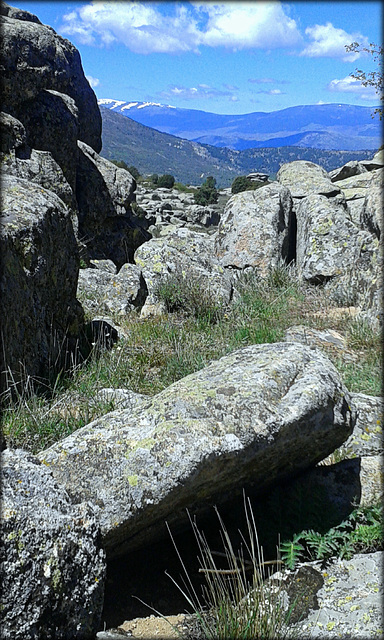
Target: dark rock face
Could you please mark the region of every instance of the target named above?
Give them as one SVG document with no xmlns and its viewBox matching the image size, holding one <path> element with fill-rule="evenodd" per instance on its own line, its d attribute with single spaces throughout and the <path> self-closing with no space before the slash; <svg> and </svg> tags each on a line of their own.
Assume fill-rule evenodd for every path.
<svg viewBox="0 0 384 640">
<path fill-rule="evenodd" d="M 78 109 L 79 138 L 91 146 L 98 153 L 101 149 L 101 117 L 95 95 L 84 75 L 79 52 L 69 41 L 57 35 L 53 29 L 42 24 L 31 14 L 19 11 L 5 5 L 1 19 L 2 43 L 0 53 L 0 63 L 2 70 L 2 110 L 14 116 L 24 123 L 33 101 L 40 99 L 40 94 L 45 90 L 53 90 L 70 96 L 74 101 Z"/>
<path fill-rule="evenodd" d="M 67 364 L 65 360 L 76 351 L 76 345 L 83 320 L 83 311 L 76 298 L 79 256 L 73 228 L 68 211 L 63 202 L 54 194 L 26 180 L 7 175 L 2 178 L 2 216 L 0 224 L 1 269 L 0 276 L 0 315 L 2 319 L 2 353 L 1 371 L 3 375 L 3 385 L 7 383 L 5 371 L 11 371 L 16 381 L 20 381 L 27 375 L 39 378 L 46 376 L 49 370 L 58 369 Z"/>
</svg>

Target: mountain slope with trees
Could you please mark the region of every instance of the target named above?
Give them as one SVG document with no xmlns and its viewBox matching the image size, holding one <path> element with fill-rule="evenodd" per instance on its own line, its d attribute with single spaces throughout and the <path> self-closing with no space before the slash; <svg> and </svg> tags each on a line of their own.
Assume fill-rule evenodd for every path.
<svg viewBox="0 0 384 640">
<path fill-rule="evenodd" d="M 176 180 L 188 184 L 201 185 L 208 176 L 214 176 L 219 188 L 229 187 L 237 176 L 259 171 L 274 176 L 282 164 L 296 160 L 307 160 L 322 166 L 326 171 L 330 171 L 352 160 L 368 159 L 372 157 L 372 150 L 340 151 L 297 147 L 292 146 L 273 148 L 255 148 L 238 151 L 223 147 L 196 143 L 168 134 L 160 132 L 104 107 L 100 107 L 102 118 L 102 140 L 103 144 L 101 155 L 108 160 L 121 160 L 136 167 L 142 175 L 161 174 L 173 174 Z"/>
</svg>

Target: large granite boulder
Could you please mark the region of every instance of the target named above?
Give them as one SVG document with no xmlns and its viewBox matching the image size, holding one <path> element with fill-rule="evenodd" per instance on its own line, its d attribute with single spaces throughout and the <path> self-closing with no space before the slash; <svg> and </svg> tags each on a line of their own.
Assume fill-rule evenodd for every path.
<svg viewBox="0 0 384 640">
<path fill-rule="evenodd" d="M 290 260 L 294 254 L 294 248 L 290 244 L 290 240 L 294 245 L 295 239 L 292 235 L 292 200 L 289 190 L 276 182 L 254 191 L 246 191 L 233 195 L 227 203 L 219 224 L 218 231 L 215 238 L 215 248 L 216 254 L 223 266 L 243 269 L 250 266 L 257 268 L 264 277 L 270 268 Z"/>
<path fill-rule="evenodd" d="M 106 569 L 105 554 L 100 546 L 100 534 L 99 525 L 93 508 L 88 504 L 71 505 L 66 490 L 55 482 L 48 468 L 27 452 L 6 450 L 1 455 L 2 515 L 2 543 L 1 547 L 2 587 L 1 605 L 2 609 L 2 639 L 7 640 L 33 640 L 47 638 L 62 640 L 82 639 L 87 640 L 92 637 L 100 627 Z"/>
<path fill-rule="evenodd" d="M 313 194 L 323 195 L 329 198 L 340 194 L 340 189 L 338 185 L 332 182 L 326 171 L 321 167 L 312 162 L 299 160 L 282 165 L 277 174 L 277 181 L 289 189 L 293 199 L 300 199 Z"/>
<path fill-rule="evenodd" d="M 205 291 L 209 291 L 212 296 L 217 302 L 228 303 L 232 296 L 232 280 L 214 254 L 214 246 L 213 239 L 208 233 L 193 231 L 187 228 L 181 228 L 173 227 L 172 231 L 164 236 L 152 239 L 139 247 L 134 254 L 134 262 L 141 268 L 148 291 L 148 304 L 158 303 L 157 289 L 162 280 L 172 274 L 181 274 L 187 282 L 198 282 Z"/>
<path fill-rule="evenodd" d="M 296 263 L 299 271 L 306 280 L 316 284 L 324 282 L 353 268 L 356 260 L 358 245 L 359 230 L 349 219 L 346 205 L 336 203 L 323 195 L 312 194 L 302 199 L 296 210 L 297 226 L 297 246 Z"/>
<path fill-rule="evenodd" d="M 79 259 L 76 241 L 68 209 L 56 195 L 31 182 L 5 174 L 2 178 L 2 209 L 0 243 L 1 248 L 0 297 L 0 311 L 2 335 L 1 361 L 2 387 L 9 382 L 18 382 L 29 377 L 45 378 L 51 373 L 57 372 L 76 357 L 79 335 L 83 325 L 83 311 L 76 299 L 76 294 Z"/>
<path fill-rule="evenodd" d="M 74 503 L 89 501 L 98 505 L 103 539 L 107 552 L 112 556 L 145 544 L 165 533 L 164 520 L 176 527 L 186 523 L 185 509 L 195 512 L 215 503 L 221 504 L 241 491 L 247 483 L 261 492 L 276 481 L 290 477 L 321 460 L 346 440 L 354 427 L 354 412 L 349 395 L 331 362 L 318 351 L 297 343 L 277 343 L 245 347 L 176 382 L 137 408 L 112 412 L 86 426 L 39 454 L 39 459 L 47 465 L 58 482 L 63 485 Z"/>
<path fill-rule="evenodd" d="M 119 269 L 125 262 L 133 262 L 133 254 L 136 248 L 151 237 L 147 232 L 148 222 L 144 216 L 136 215 L 132 210 L 130 205 L 135 199 L 134 192 L 136 185 L 135 181 L 129 172 L 100 157 L 94 150 L 83 142 L 79 141 L 79 156 L 77 170 L 77 180 L 76 193 L 78 206 L 79 234 L 87 246 L 89 257 L 96 259 L 111 259 Z"/>
<path fill-rule="evenodd" d="M 0 56 L 0 62 L 2 70 L 2 110 L 17 118 L 24 124 L 24 119 L 29 117 L 30 110 L 35 108 L 35 101 L 41 101 L 44 90 L 52 90 L 68 96 L 73 99 L 78 111 L 78 138 L 88 144 L 98 153 L 101 149 L 101 117 L 96 97 L 84 75 L 79 52 L 70 42 L 57 34 L 51 27 L 43 25 L 35 16 L 25 11 L 20 12 L 2 2 L 0 21 L 2 34 Z"/>
</svg>

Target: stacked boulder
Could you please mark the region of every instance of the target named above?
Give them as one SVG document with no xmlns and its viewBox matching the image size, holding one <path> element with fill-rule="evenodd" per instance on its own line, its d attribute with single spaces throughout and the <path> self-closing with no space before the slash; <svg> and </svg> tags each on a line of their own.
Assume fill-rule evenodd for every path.
<svg viewBox="0 0 384 640">
<path fill-rule="evenodd" d="M 76 294 L 80 255 L 88 263 L 91 258 L 111 259 L 119 267 L 132 260 L 135 249 L 151 236 L 146 232 L 149 222 L 135 215 L 130 206 L 134 199 L 135 181 L 129 173 L 100 158 L 101 142 L 101 119 L 96 97 L 84 75 L 79 53 L 74 46 L 29 12 L 15 9 L 2 2 L 1 17 L 2 39 L 0 57 L 2 73 L 1 152 L 2 191 L 1 250 L 1 266 L 0 279 L 2 328 L 0 369 L 2 390 L 27 379 L 45 378 L 49 371 L 58 371 L 80 357 L 79 342 L 84 321 L 83 311 L 76 299 Z"/>
</svg>

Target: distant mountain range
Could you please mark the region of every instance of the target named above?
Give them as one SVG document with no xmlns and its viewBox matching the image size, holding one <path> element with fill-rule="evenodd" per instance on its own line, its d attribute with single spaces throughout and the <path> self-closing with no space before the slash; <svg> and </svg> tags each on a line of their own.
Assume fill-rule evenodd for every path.
<svg viewBox="0 0 384 640">
<path fill-rule="evenodd" d="M 320 164 L 327 172 L 341 166 L 350 160 L 369 159 L 374 155 L 372 150 L 348 151 L 327 150 L 289 146 L 274 148 L 253 148 L 240 151 L 206 144 L 201 144 L 174 136 L 143 125 L 113 110 L 101 106 L 102 124 L 102 157 L 111 160 L 123 160 L 130 166 L 135 166 L 142 175 L 161 174 L 168 173 L 174 175 L 175 179 L 185 184 L 200 185 L 210 174 L 215 178 L 219 187 L 229 187 L 237 176 L 260 170 L 273 178 L 282 164 L 296 160 L 307 160 Z"/>
<path fill-rule="evenodd" d="M 241 115 L 225 115 L 190 109 L 185 109 L 149 102 L 127 102 L 110 99 L 99 99 L 99 105 L 159 131 L 192 141 L 235 150 L 258 148 L 293 146 L 318 149 L 345 150 L 377 149 L 382 144 L 382 128 L 378 118 L 372 118 L 373 108 L 343 104 L 331 104 L 298 106 L 272 112 L 257 112 Z"/>
</svg>

